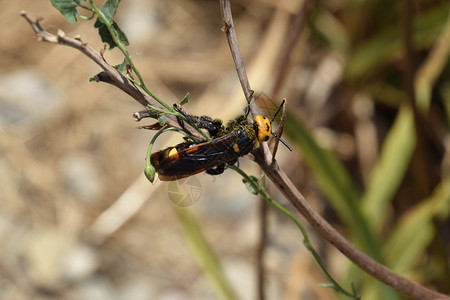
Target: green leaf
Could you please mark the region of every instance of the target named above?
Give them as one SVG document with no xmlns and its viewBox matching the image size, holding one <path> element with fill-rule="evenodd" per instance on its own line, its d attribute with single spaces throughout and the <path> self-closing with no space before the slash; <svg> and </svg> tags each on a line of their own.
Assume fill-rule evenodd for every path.
<svg viewBox="0 0 450 300">
<path fill-rule="evenodd" d="M 189 92 L 188 92 L 181 101 L 180 104 L 180 106 L 182 106 L 188 103 L 189 98 L 190 94 Z"/>
<path fill-rule="evenodd" d="M 436 219 L 444 220 L 449 218 L 450 214 L 450 178 L 444 178 L 429 197 L 408 210 L 401 218 L 392 231 L 383 246 L 383 251 L 388 262 L 389 267 L 395 271 L 404 274 L 410 272 L 414 269 L 435 235 L 435 225 Z"/>
<path fill-rule="evenodd" d="M 120 0 L 109 0 L 105 2 L 101 9 L 101 11 L 105 16 L 109 22 L 112 22 L 117 10 Z"/>
<path fill-rule="evenodd" d="M 161 126 L 164 126 L 166 122 L 166 115 L 164 114 L 162 114 L 158 117 L 158 121 Z"/>
<path fill-rule="evenodd" d="M 109 79 L 109 77 L 105 71 L 101 71 L 101 72 L 95 75 L 88 80 L 91 82 L 100 82 L 98 81 L 110 82 L 105 80 L 105 79 Z M 117 70 L 122 74 L 126 73 L 128 62 L 125 57 L 123 61 L 121 64 L 120 64 L 113 66 L 116 70 Z"/>
<path fill-rule="evenodd" d="M 383 144 L 380 155 L 374 167 L 364 195 L 362 199 L 363 207 L 367 219 L 371 225 L 373 232 L 380 233 L 384 224 L 387 209 L 392 198 L 399 187 L 406 172 L 416 144 L 414 122 L 412 110 L 405 106 L 401 108 L 391 129 Z"/>
<path fill-rule="evenodd" d="M 319 146 L 313 137 L 312 134 L 301 121 L 292 114 L 288 112 L 284 129 L 286 133 L 301 151 L 304 158 L 322 191 L 327 197 L 333 207 L 346 227 L 353 237 L 358 240 L 365 252 L 376 259 L 380 259 L 378 248 L 373 238 L 358 201 L 358 192 L 352 182 L 350 175 L 339 160 L 334 153 Z"/>
<path fill-rule="evenodd" d="M 77 23 L 77 18 L 79 15 L 77 10 L 75 9 L 80 6 L 79 5 L 79 1 L 71 0 L 50 0 L 52 6 L 56 8 L 70 23 L 75 24 Z"/>
<path fill-rule="evenodd" d="M 119 39 L 122 43 L 123 45 L 128 46 L 129 44 L 129 42 L 125 34 L 120 28 L 116 22 L 113 22 L 113 27 L 115 28 L 119 35 Z"/>
<path fill-rule="evenodd" d="M 394 24 L 392 26 L 379 31 L 374 35 L 368 38 L 351 52 L 348 57 L 348 61 L 345 72 L 345 77 L 351 80 L 356 80 L 360 78 L 364 78 L 366 74 L 385 65 L 400 55 L 402 50 L 400 27 Z M 448 3 L 444 1 L 441 5 L 437 5 L 430 9 L 416 16 L 413 21 L 412 39 L 413 45 L 415 50 L 423 49 L 435 42 L 437 36 L 442 32 L 445 21 L 448 17 Z"/>
<path fill-rule="evenodd" d="M 94 27 L 98 28 L 100 37 L 101 37 L 102 42 L 103 42 L 109 45 L 109 50 L 110 50 L 117 46 L 117 45 L 112 36 L 107 26 L 98 19 L 94 25 Z M 113 29 L 117 32 L 118 36 L 118 38 L 125 46 L 129 46 L 129 42 L 124 32 L 123 32 L 115 21 L 113 21 L 112 25 Z"/>
<path fill-rule="evenodd" d="M 114 68 L 120 72 L 122 74 L 124 74 L 127 70 L 128 62 L 126 58 L 124 58 L 123 62 L 120 64 L 114 66 Z"/>
<path fill-rule="evenodd" d="M 259 193 L 258 189 L 254 187 L 254 185 L 258 185 L 258 178 L 255 178 L 257 177 L 251 175 L 249 177 L 251 181 L 251 182 L 244 179 L 243 178 L 243 183 L 244 183 L 248 191 L 253 194 L 256 195 Z"/>
<path fill-rule="evenodd" d="M 447 19 L 445 27 L 443 31 L 436 40 L 433 46 L 433 51 L 430 52 L 416 73 L 415 83 L 416 101 L 418 107 L 424 115 L 427 113 L 431 104 L 432 92 L 440 75 L 441 75 L 447 63 L 450 51 L 450 19 Z"/>
<path fill-rule="evenodd" d="M 116 32 L 121 43 L 125 45 L 125 46 L 129 45 L 129 42 L 124 32 L 123 32 L 115 21 L 113 21 L 113 17 L 115 16 L 120 0 L 107 0 L 100 10 Z M 110 50 L 117 46 L 116 42 L 115 42 L 111 33 L 108 28 L 108 27 L 100 17 L 98 17 L 94 25 L 95 28 L 98 28 L 100 36 L 103 42 L 109 44 Z"/>
<path fill-rule="evenodd" d="M 206 279 L 210 284 L 215 295 L 211 298 L 220 299 L 239 299 L 230 285 L 222 267 L 222 265 L 219 259 L 220 255 L 214 253 L 214 249 L 209 244 L 203 232 L 205 230 L 205 226 L 201 225 L 195 215 L 188 209 L 175 207 L 174 209 L 181 224 L 180 229 L 193 258 L 194 258 L 200 268 L 201 268 Z"/>
</svg>

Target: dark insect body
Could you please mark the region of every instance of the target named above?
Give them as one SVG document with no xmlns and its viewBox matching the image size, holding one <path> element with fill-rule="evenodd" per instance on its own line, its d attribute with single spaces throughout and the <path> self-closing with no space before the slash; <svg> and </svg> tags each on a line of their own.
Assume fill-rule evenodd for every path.
<svg viewBox="0 0 450 300">
<path fill-rule="evenodd" d="M 186 117 L 189 122 L 194 124 L 203 129 L 207 130 L 213 139 L 209 141 L 197 143 L 193 142 L 186 142 L 165 149 L 152 154 L 150 158 L 151 163 L 158 173 L 160 180 L 165 181 L 175 180 L 191 176 L 204 171 L 211 175 L 217 175 L 223 173 L 227 165 L 232 165 L 237 162 L 238 158 L 247 154 L 255 148 L 259 142 L 267 141 L 271 135 L 271 122 L 267 117 L 259 115 L 254 118 L 250 125 L 247 120 L 248 111 L 244 114 L 239 116 L 235 119 L 228 122 L 226 128 L 220 119 L 213 119 L 207 116 L 196 116 L 188 114 L 180 109 L 178 106 L 174 105 L 175 109 Z M 183 127 L 181 119 L 179 124 Z"/>
</svg>

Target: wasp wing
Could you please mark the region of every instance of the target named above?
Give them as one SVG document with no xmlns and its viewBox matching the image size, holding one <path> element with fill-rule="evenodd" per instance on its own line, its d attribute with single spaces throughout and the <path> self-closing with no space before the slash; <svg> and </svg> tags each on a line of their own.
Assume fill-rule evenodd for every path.
<svg viewBox="0 0 450 300">
<path fill-rule="evenodd" d="M 239 157 L 239 153 L 232 146 L 236 144 L 238 137 L 234 134 L 229 134 L 222 137 L 206 142 L 198 144 L 186 143 L 179 144 L 175 147 L 171 147 L 155 153 L 151 155 L 151 161 L 159 175 L 159 179 L 163 181 L 169 181 L 184 178 L 204 171 L 229 162 L 235 160 Z M 176 151 L 171 150 L 176 149 Z"/>
</svg>

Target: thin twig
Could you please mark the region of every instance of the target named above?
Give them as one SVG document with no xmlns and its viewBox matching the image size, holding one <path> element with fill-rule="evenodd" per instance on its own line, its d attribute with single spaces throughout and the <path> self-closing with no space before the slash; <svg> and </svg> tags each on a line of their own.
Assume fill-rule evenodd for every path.
<svg viewBox="0 0 450 300">
<path fill-rule="evenodd" d="M 250 107 L 252 116 L 254 117 L 260 114 L 258 106 L 252 101 L 254 93 L 250 86 L 245 68 L 245 66 L 238 44 L 231 11 L 230 1 L 226 1 L 220 0 L 220 8 L 223 26 L 222 29 L 226 35 L 238 76 L 240 82 L 246 99 Z M 261 205 L 260 220 L 260 238 L 257 255 L 257 272 L 258 284 L 257 291 L 259 300 L 264 300 L 265 296 L 264 283 L 265 283 L 264 268 L 264 256 L 266 240 L 266 213 L 267 209 L 264 200 Z M 268 145 L 264 145 L 266 149 Z"/>
<path fill-rule="evenodd" d="M 319 214 L 310 206 L 301 193 L 297 190 L 288 177 L 279 167 L 275 160 L 272 163 L 266 158 L 260 156 L 258 151 L 255 156 L 255 160 L 259 165 L 268 177 L 278 188 L 290 202 L 322 236 L 324 238 L 333 245 L 351 261 L 369 274 L 393 288 L 414 299 L 450 299 L 450 297 L 436 292 L 396 274 L 384 266 L 380 264 L 362 252 L 347 240 Z"/>
<path fill-rule="evenodd" d="M 232 54 L 239 80 L 241 84 L 247 102 L 250 106 L 253 117 L 259 114 L 257 106 L 254 104 L 253 97 L 253 92 L 250 86 L 245 68 L 245 64 L 240 51 L 235 30 L 231 12 L 230 2 L 220 0 L 220 7 L 222 18 L 222 22 L 223 26 L 222 29 L 226 34 L 228 43 Z"/>
<path fill-rule="evenodd" d="M 33 19 L 24 11 L 19 12 L 27 21 L 36 34 L 37 40 L 54 44 L 59 44 L 75 48 L 88 57 L 102 68 L 105 73 L 98 75 L 99 81 L 114 85 L 129 95 L 139 103 L 146 108 L 150 105 L 160 109 L 165 109 L 156 100 L 144 91 L 141 87 L 137 86 L 112 66 L 106 62 L 103 56 L 89 45 L 83 42 L 80 37 L 74 38 L 66 37 L 64 32 L 59 29 L 56 35 L 50 33 L 44 30 L 40 24 L 41 18 Z M 166 118 L 166 124 L 184 131 L 188 132 L 193 136 L 204 141 L 204 137 L 190 125 L 186 123 L 182 129 L 176 117 L 167 113 Z"/>
<path fill-rule="evenodd" d="M 323 237 L 354 263 L 369 274 L 393 288 L 414 299 L 450 299 L 450 297 L 436 292 L 396 274 L 384 266 L 380 264 L 362 252 L 347 240 L 337 231 L 311 207 L 300 192 L 296 188 L 289 179 L 287 175 L 281 170 L 269 151 L 267 147 L 259 147 L 253 151 L 256 161 L 268 177 L 278 188 L 290 202 Z M 234 31 L 230 4 L 229 0 L 220 0 L 222 16 L 226 34 L 238 74 L 246 96 L 249 86 L 243 62 L 239 61 L 242 59 Z"/>
</svg>

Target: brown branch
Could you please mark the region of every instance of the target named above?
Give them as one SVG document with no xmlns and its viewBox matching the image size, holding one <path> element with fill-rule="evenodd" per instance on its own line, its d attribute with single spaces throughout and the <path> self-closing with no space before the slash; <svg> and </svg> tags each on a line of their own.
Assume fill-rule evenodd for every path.
<svg viewBox="0 0 450 300">
<path fill-rule="evenodd" d="M 414 299 L 450 299 L 450 297 L 427 288 L 396 274 L 384 266 L 380 264 L 362 252 L 347 240 L 319 214 L 315 211 L 311 207 L 300 192 L 295 187 L 284 172 L 281 170 L 276 162 L 271 163 L 264 157 L 255 154 L 255 160 L 260 166 L 268 177 L 278 188 L 289 201 L 322 236 L 355 264 L 368 273 L 379 280 L 406 295 Z"/>
<path fill-rule="evenodd" d="M 163 106 L 152 97 L 145 92 L 141 87 L 135 84 L 123 75 L 111 65 L 106 62 L 103 56 L 89 45 L 83 42 L 80 37 L 72 38 L 66 37 L 64 32 L 59 29 L 56 35 L 50 33 L 44 30 L 40 24 L 41 18 L 33 19 L 24 11 L 20 11 L 21 16 L 25 18 L 35 33 L 37 40 L 54 44 L 58 44 L 75 48 L 85 55 L 102 68 L 105 73 L 102 73 L 97 76 L 97 81 L 101 81 L 115 86 L 129 95 L 143 106 L 147 108 L 148 105 L 158 108 L 163 109 Z M 180 129 L 187 132 L 198 139 L 202 140 L 205 138 L 189 124 L 185 123 L 182 128 L 175 116 L 167 114 L 166 117 L 166 124 Z M 136 116 L 143 116 L 142 112 L 138 112 Z M 135 116 L 135 118 L 138 122 L 140 119 Z M 150 113 L 148 116 L 153 117 Z"/>
<path fill-rule="evenodd" d="M 222 18 L 222 23 L 223 25 L 222 30 L 226 33 L 227 39 L 235 65 L 239 80 L 241 84 L 247 102 L 250 106 L 253 117 L 259 114 L 258 111 L 258 107 L 254 104 L 253 97 L 253 92 L 251 89 L 248 79 L 243 58 L 240 51 L 235 30 L 232 16 L 231 11 L 230 2 L 220 0 L 220 7 Z"/>
<path fill-rule="evenodd" d="M 319 233 L 329 242 L 354 263 L 369 274 L 386 284 L 406 295 L 414 299 L 450 299 L 450 297 L 427 288 L 396 274 L 384 266 L 380 264 L 362 252 L 347 240 L 328 223 L 322 216 L 312 209 L 301 193 L 295 187 L 284 172 L 279 167 L 276 161 L 272 158 L 272 154 L 268 151 L 268 147 L 260 147 L 253 152 L 256 161 L 268 177 L 278 188 L 290 202 Z M 245 94 L 247 95 L 248 82 L 237 41 L 234 31 L 231 10 L 229 0 L 221 0 L 220 2 L 223 21 L 228 40 L 237 71 Z"/>
</svg>

